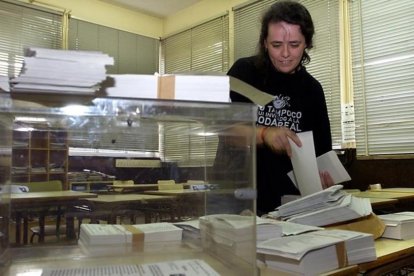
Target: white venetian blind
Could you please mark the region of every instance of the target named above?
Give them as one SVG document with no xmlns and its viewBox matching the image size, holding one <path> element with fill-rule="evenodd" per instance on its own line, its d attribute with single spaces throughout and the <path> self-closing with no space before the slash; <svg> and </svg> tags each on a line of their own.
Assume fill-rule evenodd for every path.
<svg viewBox="0 0 414 276">
<path fill-rule="evenodd" d="M 23 58 L 23 51 L 25 47 L 40 47 L 58 49 L 62 48 L 62 14 L 57 12 L 41 9 L 33 5 L 26 5 L 18 1 L 0 1 L 0 75 L 12 77 L 17 76 L 21 70 Z"/>
<path fill-rule="evenodd" d="M 324 89 L 327 104 L 331 126 L 333 146 L 340 147 L 342 143 L 341 112 L 340 70 L 340 60 L 339 51 L 340 47 L 339 32 L 339 1 L 329 0 L 302 0 L 297 2 L 299 2 L 306 6 L 310 13 L 313 19 L 316 33 L 314 37 L 314 47 L 309 53 L 311 57 L 312 61 L 306 66 L 308 71 L 321 83 Z M 277 1 L 271 0 L 264 0 L 262 1 L 250 2 L 246 5 L 239 6 L 234 9 L 235 15 L 235 59 L 255 54 L 260 32 L 260 23 L 262 15 L 268 7 Z"/>
<path fill-rule="evenodd" d="M 182 73 L 195 72 L 220 73 L 225 72 L 229 69 L 228 56 L 228 46 L 229 42 L 228 27 L 228 15 L 223 15 L 179 33 L 161 39 L 161 50 L 162 54 L 161 73 Z M 203 135 L 204 131 L 204 125 L 197 123 L 171 123 L 160 126 L 160 156 L 163 161 L 176 163 L 180 166 L 208 166 L 212 165 L 216 154 L 218 140 L 217 135 Z"/>
<path fill-rule="evenodd" d="M 228 30 L 228 15 L 224 15 L 168 37 L 161 39 L 161 45 L 162 59 L 161 63 L 162 73 L 199 72 L 226 72 L 228 69 L 228 43 L 229 39 Z"/>
<path fill-rule="evenodd" d="M 210 135 L 206 132 L 206 128 L 202 123 L 190 122 L 168 122 L 160 126 L 160 156 L 162 161 L 176 163 L 179 167 L 188 166 L 198 167 L 211 166 L 214 162 L 216 154 L 218 142 L 218 138 L 217 135 Z"/>
<path fill-rule="evenodd" d="M 350 2 L 350 9 L 352 44 L 352 56 L 353 84 L 355 104 L 356 137 L 357 155 L 364 156 L 414 153 L 414 36 L 412 32 L 412 26 L 414 26 L 414 2 L 410 0 L 356 0 Z"/>
</svg>

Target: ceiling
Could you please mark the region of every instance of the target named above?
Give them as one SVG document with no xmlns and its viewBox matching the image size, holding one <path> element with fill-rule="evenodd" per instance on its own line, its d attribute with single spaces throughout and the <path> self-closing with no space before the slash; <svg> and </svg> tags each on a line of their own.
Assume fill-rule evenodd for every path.
<svg viewBox="0 0 414 276">
<path fill-rule="evenodd" d="M 149 14 L 154 16 L 161 17 L 166 17 L 173 14 L 194 4 L 202 0 L 101 0 L 108 3 L 119 6 L 124 7 Z"/>
</svg>

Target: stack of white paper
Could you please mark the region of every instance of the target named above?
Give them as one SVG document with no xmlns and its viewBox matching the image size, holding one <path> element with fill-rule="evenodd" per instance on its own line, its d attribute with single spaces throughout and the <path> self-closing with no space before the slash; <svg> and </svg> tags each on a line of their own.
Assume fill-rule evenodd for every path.
<svg viewBox="0 0 414 276">
<path fill-rule="evenodd" d="M 407 212 L 402 212 L 380 215 L 377 216 L 385 223 L 386 227 L 382 237 L 401 240 L 410 239 L 414 237 L 414 212 L 406 211 Z"/>
<path fill-rule="evenodd" d="M 130 74 L 125 74 L 123 75 L 108 75 L 114 80 L 113 86 L 105 88 L 107 96 L 112 97 L 140 98 L 157 99 L 158 81 L 158 75 L 150 75 L 136 74 L 138 75 Z"/>
<path fill-rule="evenodd" d="M 112 86 L 105 87 L 106 96 L 113 97 L 142 98 L 155 99 L 170 99 L 186 101 L 222 102 L 229 102 L 230 81 L 228 76 L 224 75 L 217 76 L 215 75 L 154 75 L 134 75 L 109 75 L 114 81 Z"/>
<path fill-rule="evenodd" d="M 174 222 L 173 224 L 183 230 L 182 235 L 182 240 L 193 245 L 201 247 L 201 236 L 199 224 L 199 219 L 194 219 L 196 220 L 190 220 L 178 222 Z"/>
<path fill-rule="evenodd" d="M 211 215 L 200 217 L 199 220 L 200 229 L 203 247 L 217 254 L 222 254 L 227 257 L 236 256 L 240 257 L 246 260 L 252 260 L 254 252 L 256 228 L 255 225 L 255 217 L 230 214 L 219 214 L 215 215 Z"/>
<path fill-rule="evenodd" d="M 12 92 L 28 92 L 51 93 L 88 94 L 94 93 L 98 89 L 101 82 L 106 79 L 106 70 L 105 66 L 114 64 L 113 58 L 100 52 L 90 51 L 74 51 L 50 49 L 38 48 L 30 48 L 25 51 L 23 67 L 19 76 L 11 80 L 12 86 Z"/>
<path fill-rule="evenodd" d="M 341 185 L 334 185 L 334 186 L 316 193 L 289 202 L 277 208 L 277 210 L 268 214 L 271 217 L 301 224 L 317 226 L 323 226 L 351 220 L 367 216 L 372 213 L 372 209 L 370 201 L 368 198 L 360 198 L 344 192 Z"/>
<path fill-rule="evenodd" d="M 9 84 L 9 80 L 8 76 L 0 76 L 0 91 L 9 92 L 10 90 Z"/>
<path fill-rule="evenodd" d="M 338 201 L 347 195 L 343 190 L 343 185 L 335 185 L 319 192 L 308 195 L 289 202 L 278 207 L 277 209 L 280 216 L 285 217 L 297 214 L 304 213 L 310 210 L 314 211 L 325 208 L 333 206 L 338 204 Z"/>
<path fill-rule="evenodd" d="M 329 230 L 317 231 L 312 233 L 321 235 L 325 237 L 327 236 L 337 238 L 344 241 L 347 254 L 347 264 L 352 265 L 372 261 L 377 259 L 374 238 L 372 234 L 354 231 L 335 229 L 331 229 Z"/>
<path fill-rule="evenodd" d="M 257 218 L 256 223 L 256 238 L 257 242 L 258 242 L 273 238 L 280 237 L 283 235 L 283 226 L 281 222 L 276 220 L 261 218 Z"/>
<path fill-rule="evenodd" d="M 332 270 L 337 269 L 342 260 L 338 260 L 336 245 L 339 242 L 337 238 L 319 236 L 311 233 L 306 233 L 304 234 L 271 239 L 261 242 L 257 246 L 258 259 L 263 261 L 268 267 L 278 271 L 282 271 L 296 275 L 315 275 Z"/>
<path fill-rule="evenodd" d="M 177 241 L 181 241 L 182 237 L 182 229 L 181 229 L 170 223 L 152 223 L 148 224 L 126 225 L 98 224 L 82 224 L 80 231 L 80 239 L 84 245 L 95 245 L 128 244 L 138 243 L 157 242 Z"/>
<path fill-rule="evenodd" d="M 224 75 L 223 76 L 201 75 L 175 75 L 175 99 L 180 100 L 186 100 L 190 101 L 193 100 L 211 102 L 229 102 L 230 100 L 229 94 L 230 86 L 229 77 Z"/>
<path fill-rule="evenodd" d="M 297 275 L 315 275 L 346 266 L 374 260 L 377 258 L 375 249 L 373 236 L 369 234 L 352 231 L 342 230 L 321 230 L 303 234 L 272 239 L 259 243 L 257 247 L 258 259 L 263 261 L 267 266 L 276 270 L 291 273 Z"/>
</svg>

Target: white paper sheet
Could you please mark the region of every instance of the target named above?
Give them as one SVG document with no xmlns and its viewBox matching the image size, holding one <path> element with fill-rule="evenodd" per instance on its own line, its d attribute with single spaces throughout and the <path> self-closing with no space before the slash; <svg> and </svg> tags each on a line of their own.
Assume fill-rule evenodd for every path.
<svg viewBox="0 0 414 276">
<path fill-rule="evenodd" d="M 297 133 L 302 143 L 302 147 L 298 147 L 294 142 L 289 139 L 290 144 L 292 149 L 292 155 L 291 160 L 295 177 L 297 182 L 297 186 L 299 190 L 301 195 L 304 196 L 323 190 L 322 185 L 319 174 L 314 146 L 313 134 L 312 131 Z"/>
</svg>

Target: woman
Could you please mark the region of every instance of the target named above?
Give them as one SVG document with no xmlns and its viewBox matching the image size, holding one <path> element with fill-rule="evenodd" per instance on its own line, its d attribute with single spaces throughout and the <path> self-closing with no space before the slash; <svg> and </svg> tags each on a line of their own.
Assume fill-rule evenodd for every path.
<svg viewBox="0 0 414 276">
<path fill-rule="evenodd" d="M 286 174 L 292 169 L 290 158 L 292 150 L 287 139 L 289 138 L 300 147 L 301 143 L 296 133 L 306 131 L 313 131 L 316 155 L 318 156 L 332 149 L 330 126 L 323 89 L 320 83 L 306 71 L 305 65 L 311 61 L 307 51 L 313 47 L 312 41 L 314 33 L 314 27 L 312 19 L 307 9 L 301 4 L 291 1 L 278 1 L 267 10 L 262 19 L 259 47 L 257 55 L 240 59 L 236 61 L 227 74 L 235 77 L 261 90 L 274 96 L 274 100 L 265 106 L 258 107 L 256 135 L 257 147 L 257 211 L 259 215 L 272 211 L 281 204 L 281 196 L 288 194 L 298 194 L 298 191 Z M 251 102 L 247 98 L 232 91 L 231 98 L 233 102 Z M 321 177 L 322 183 L 325 187 L 333 184 L 332 179 L 328 173 L 322 172 Z"/>
</svg>

